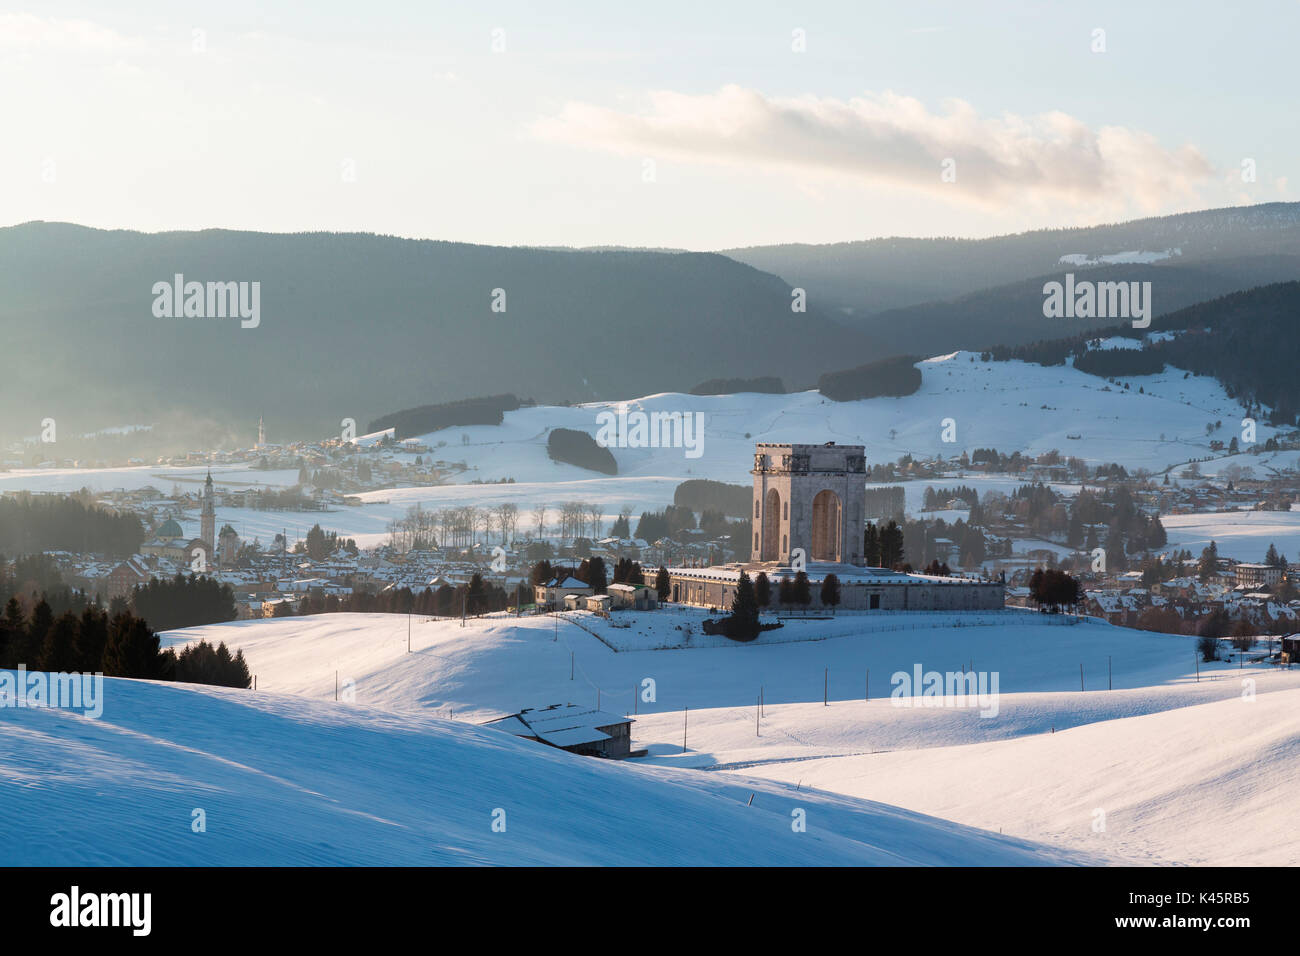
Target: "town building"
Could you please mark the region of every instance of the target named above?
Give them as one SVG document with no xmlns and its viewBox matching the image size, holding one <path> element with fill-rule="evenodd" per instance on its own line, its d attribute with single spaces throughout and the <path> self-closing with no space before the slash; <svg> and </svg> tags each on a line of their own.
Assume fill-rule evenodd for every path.
<svg viewBox="0 0 1300 956">
<path fill-rule="evenodd" d="M 1249 588 L 1267 587 L 1271 588 L 1281 583 L 1284 576 L 1284 569 L 1274 565 L 1250 563 L 1239 563 L 1235 565 L 1237 587 L 1245 586 Z"/>
<path fill-rule="evenodd" d="M 654 610 L 658 604 L 657 590 L 644 584 L 639 585 L 616 583 L 607 586 L 607 594 L 610 599 L 610 608 L 614 610 L 628 609 L 635 610 Z"/>
<path fill-rule="evenodd" d="M 558 577 L 542 584 L 535 586 L 535 601 L 538 606 L 551 609 L 557 609 L 565 606 L 565 599 L 570 595 L 585 597 L 594 594 L 594 589 L 588 584 L 574 577 L 568 576 L 562 578 Z"/>
</svg>

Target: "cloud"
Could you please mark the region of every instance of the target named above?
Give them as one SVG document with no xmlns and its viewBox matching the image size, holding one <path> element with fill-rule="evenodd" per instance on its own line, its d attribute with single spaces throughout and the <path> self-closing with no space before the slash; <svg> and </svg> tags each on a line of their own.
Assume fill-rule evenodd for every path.
<svg viewBox="0 0 1300 956">
<path fill-rule="evenodd" d="M 730 84 L 713 94 L 689 95 L 666 91 L 649 93 L 643 110 L 623 111 L 574 101 L 532 125 L 534 134 L 546 140 L 640 156 L 665 156 L 737 167 L 779 169 L 803 174 L 845 177 L 869 185 L 904 186 L 950 199 L 989 204 L 1020 200 L 1129 204 L 1152 208 L 1192 197 L 1215 174 L 1212 166 L 1195 147 L 1166 148 L 1147 132 L 1110 125 L 1094 130 L 1080 120 L 1059 111 L 1024 117 L 1011 114 L 982 118 L 970 104 L 956 99 L 944 103 L 944 112 L 932 112 L 918 100 L 889 93 L 864 95 L 847 100 L 814 97 L 770 98 L 754 90 Z M 941 175 L 946 160 L 952 160 L 955 182 L 943 182 Z"/>
<path fill-rule="evenodd" d="M 116 53 L 141 50 L 146 46 L 142 40 L 125 36 L 108 28 L 84 19 L 45 18 L 25 13 L 0 13 L 0 49 L 21 52 L 83 51 L 98 51 Z"/>
</svg>

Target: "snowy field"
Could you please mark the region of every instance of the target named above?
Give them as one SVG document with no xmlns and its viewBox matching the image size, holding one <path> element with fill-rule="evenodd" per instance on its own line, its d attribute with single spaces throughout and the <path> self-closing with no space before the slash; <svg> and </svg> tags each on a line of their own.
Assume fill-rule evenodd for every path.
<svg viewBox="0 0 1300 956">
<path fill-rule="evenodd" d="M 396 714 L 439 715 L 468 726 L 528 706 L 571 701 L 635 715 L 632 744 L 651 753 L 635 763 L 694 778 L 762 778 L 846 797 L 866 798 L 1114 863 L 1300 864 L 1300 840 L 1275 829 L 1276 807 L 1300 798 L 1300 670 L 1281 671 L 1256 662 L 1196 664 L 1192 638 L 1149 634 L 1089 621 L 1075 625 L 1043 624 L 1036 613 L 1015 611 L 962 615 L 910 613 L 843 616 L 832 621 L 795 621 L 749 645 L 715 644 L 698 633 L 696 611 L 621 615 L 633 626 L 619 629 L 586 613 L 532 619 L 411 620 L 411 653 L 407 653 L 407 620 L 397 615 L 335 615 L 208 626 L 169 633 L 172 645 L 204 637 L 244 649 L 261 691 L 315 698 L 322 706 L 368 707 Z M 926 698 L 891 699 L 893 673 L 972 670 L 998 679 L 996 706 L 924 706 Z M 336 679 L 356 703 L 333 704 Z M 1097 809 L 1104 814 L 1104 830 L 1094 830 Z"/>
<path fill-rule="evenodd" d="M 357 703 L 390 709 L 419 709 L 482 721 L 542 703 L 572 701 L 624 712 L 680 712 L 684 708 L 746 707 L 762 692 L 769 704 L 861 699 L 867 691 L 868 669 L 873 698 L 887 695 L 890 675 L 921 664 L 927 669 L 997 671 L 1002 693 L 1078 690 L 1080 664 L 1089 690 L 1106 688 L 1108 657 L 1113 688 L 1133 688 L 1183 681 L 1195 672 L 1194 638 L 1127 630 L 1087 619 L 1079 625 L 1043 624 L 1044 615 L 1022 610 L 960 614 L 913 612 L 846 614 L 830 620 L 795 620 L 745 646 L 701 634 L 703 613 L 691 608 L 650 613 L 619 613 L 614 620 L 634 622 L 622 629 L 587 612 L 520 618 L 501 616 L 467 621 L 412 618 L 410 624 L 404 615 L 338 614 L 235 622 L 167 632 L 164 643 L 177 645 L 204 638 L 243 650 L 261 689 L 333 701 L 336 681 L 351 682 Z M 633 690 L 649 677 L 656 683 L 655 702 L 633 702 Z"/>
<path fill-rule="evenodd" d="M 48 708 L 7 710 L 0 731 L 0 841 L 6 866 L 160 865 L 1019 865 L 1082 862 L 1089 858 L 847 797 L 803 791 L 787 784 L 583 759 L 468 724 L 271 694 L 109 679 L 104 690 L 109 705 L 99 721 Z M 807 823 L 804 833 L 791 828 L 799 811 Z M 194 832 L 199 812 L 205 829 Z"/>
<path fill-rule="evenodd" d="M 1214 539 L 1219 553 L 1246 562 L 1262 562 L 1271 544 L 1294 561 L 1300 554 L 1300 512 L 1260 511 L 1238 511 L 1199 514 L 1165 515 L 1160 518 L 1166 530 L 1169 548 L 1186 548 L 1196 555 Z"/>
</svg>

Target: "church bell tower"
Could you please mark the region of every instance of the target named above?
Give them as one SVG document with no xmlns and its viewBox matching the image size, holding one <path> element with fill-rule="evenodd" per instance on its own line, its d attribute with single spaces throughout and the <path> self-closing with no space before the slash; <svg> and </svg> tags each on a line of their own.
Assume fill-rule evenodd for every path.
<svg viewBox="0 0 1300 956">
<path fill-rule="evenodd" d="M 201 515 L 201 532 L 200 537 L 204 543 L 210 561 L 215 552 L 215 506 L 212 476 L 209 470 L 205 481 Z"/>
</svg>

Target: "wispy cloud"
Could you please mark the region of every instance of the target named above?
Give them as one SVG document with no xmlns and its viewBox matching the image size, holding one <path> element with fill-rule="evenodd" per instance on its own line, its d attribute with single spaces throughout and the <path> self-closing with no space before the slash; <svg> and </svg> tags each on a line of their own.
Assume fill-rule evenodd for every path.
<svg viewBox="0 0 1300 956">
<path fill-rule="evenodd" d="M 119 53 L 144 49 L 147 44 L 142 39 L 126 36 L 109 28 L 84 19 L 74 19 L 42 17 L 27 13 L 0 13 L 0 49 L 21 52 L 92 51 Z"/>
<path fill-rule="evenodd" d="M 534 134 L 549 140 L 636 155 L 662 156 L 741 167 L 762 167 L 853 178 L 867 184 L 904 186 L 967 202 L 1060 201 L 1081 204 L 1101 202 L 1153 207 L 1190 198 L 1215 174 L 1202 152 L 1188 145 L 1168 149 L 1144 131 L 1115 126 L 1095 128 L 1061 111 L 1025 117 L 1012 114 L 984 117 L 963 100 L 946 101 L 943 112 L 933 112 L 916 99 L 888 93 L 868 94 L 847 100 L 814 97 L 770 98 L 755 90 L 729 85 L 712 94 L 689 95 L 666 91 L 648 94 L 643 109 L 628 112 L 575 101 L 533 124 Z M 941 175 L 948 160 L 956 181 L 946 182 Z"/>
</svg>

